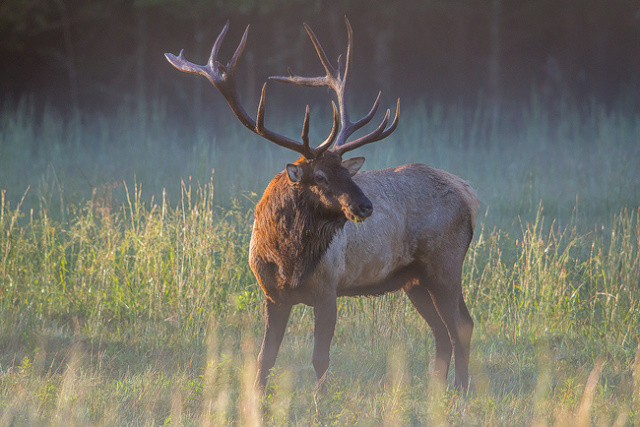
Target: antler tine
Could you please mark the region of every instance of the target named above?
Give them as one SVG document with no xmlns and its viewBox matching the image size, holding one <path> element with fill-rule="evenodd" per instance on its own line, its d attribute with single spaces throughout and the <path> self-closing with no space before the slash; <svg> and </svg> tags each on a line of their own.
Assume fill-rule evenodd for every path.
<svg viewBox="0 0 640 427">
<path fill-rule="evenodd" d="M 343 128 L 335 144 L 335 149 L 345 144 L 347 138 L 370 122 L 375 115 L 377 111 L 381 97 L 381 91 L 380 91 L 369 112 L 361 119 L 354 123 L 347 120 L 345 123 L 343 120 Z"/>
<path fill-rule="evenodd" d="M 316 157 L 317 153 L 309 147 L 308 143 L 301 143 L 269 130 L 264 126 L 266 83 L 263 87 L 257 113 L 257 122 L 252 120 L 240 103 L 235 82 L 235 73 L 237 65 L 245 47 L 248 35 L 249 25 L 245 30 L 244 34 L 231 59 L 225 67 L 218 59 L 218 53 L 229 28 L 228 20 L 215 42 L 207 65 L 197 65 L 186 60 L 183 49 L 178 57 L 169 53 L 165 54 L 166 59 L 176 68 L 181 71 L 205 76 L 225 98 L 233 113 L 243 125 L 253 132 L 276 144 L 297 152 L 309 159 Z"/>
<path fill-rule="evenodd" d="M 367 143 L 368 142 L 372 142 L 378 138 L 382 134 L 385 129 L 388 122 L 390 113 L 388 108 L 382 121 L 375 130 L 368 134 L 355 140 L 337 147 L 336 145 L 335 150 L 338 152 L 343 153 L 359 147 Z"/>
<path fill-rule="evenodd" d="M 397 127 L 399 122 L 400 108 L 400 100 L 398 97 L 397 102 L 396 109 L 396 113 L 393 121 L 391 125 L 382 133 L 378 139 L 379 140 L 385 138 L 391 134 L 393 132 L 394 132 Z"/>
<path fill-rule="evenodd" d="M 228 66 L 230 72 L 234 72 L 236 68 L 239 59 L 244 50 L 246 43 L 249 29 L 249 25 L 247 25 L 240 42 L 230 61 L 227 66 Z"/>
<path fill-rule="evenodd" d="M 303 143 L 307 150 L 309 150 L 309 120 L 310 112 L 309 105 L 306 106 L 304 121 L 303 119 L 303 125 L 301 137 L 302 137 Z"/>
<path fill-rule="evenodd" d="M 212 69 L 216 65 L 218 53 L 222 43 L 228 31 L 230 24 L 229 20 L 227 20 L 222 30 L 216 39 L 212 49 L 208 64 Z M 245 35 L 248 31 L 249 27 L 248 25 L 245 31 Z"/>
<path fill-rule="evenodd" d="M 376 113 L 379 106 L 380 101 L 382 93 L 380 90 L 369 112 L 360 120 L 353 124 L 355 130 L 357 130 L 369 123 Z"/>
<path fill-rule="evenodd" d="M 333 115 L 333 123 L 332 130 L 328 138 L 321 144 L 316 148 L 316 152 L 322 153 L 328 149 L 333 143 L 338 133 L 339 125 L 340 124 L 338 111 L 336 107 L 335 102 L 332 101 Z"/>
<path fill-rule="evenodd" d="M 260 134 L 264 132 L 265 103 L 266 85 L 266 81 L 263 85 L 259 102 L 256 122 L 256 126 L 255 128 L 258 134 Z"/>
<path fill-rule="evenodd" d="M 333 149 L 342 155 L 347 152 L 355 149 L 367 144 L 381 140 L 387 137 L 396 129 L 399 122 L 400 106 L 400 101 L 398 97 L 395 116 L 393 121 L 389 127 L 385 129 L 389 119 L 390 111 L 388 108 L 382 122 L 374 131 L 364 136 L 340 146 L 336 145 Z"/>
<path fill-rule="evenodd" d="M 337 72 L 330 63 L 325 52 L 324 51 L 316 36 L 310 27 L 305 23 L 303 23 L 304 27 L 308 34 L 312 42 L 320 60 L 327 73 L 328 76 L 336 77 Z"/>
<path fill-rule="evenodd" d="M 348 42 L 347 45 L 347 50 L 344 70 L 343 75 L 343 81 L 346 82 L 351 61 L 352 55 L 352 28 L 348 19 L 345 14 L 344 18 L 347 31 Z M 338 60 L 340 66 L 340 56 Z"/>
<path fill-rule="evenodd" d="M 173 54 L 165 53 L 166 58 L 173 66 L 181 71 L 194 74 L 200 74 L 204 75 L 201 70 L 202 67 L 191 63 L 185 60 L 184 55 L 184 49 L 182 49 L 177 57 Z"/>
</svg>

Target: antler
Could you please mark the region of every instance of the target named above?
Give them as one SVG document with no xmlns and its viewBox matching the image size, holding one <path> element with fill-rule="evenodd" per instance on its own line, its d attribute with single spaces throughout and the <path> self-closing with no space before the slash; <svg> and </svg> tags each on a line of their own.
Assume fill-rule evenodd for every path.
<svg viewBox="0 0 640 427">
<path fill-rule="evenodd" d="M 229 27 L 228 20 L 215 42 L 208 63 L 203 66 L 194 64 L 186 60 L 183 55 L 183 49 L 177 57 L 166 52 L 165 57 L 174 67 L 184 72 L 202 75 L 208 79 L 225 98 L 232 111 L 242 124 L 253 132 L 281 146 L 297 152 L 308 159 L 317 158 L 327 149 L 320 147 L 330 146 L 336 138 L 339 120 L 335 105 L 333 105 L 333 126 L 330 136 L 317 148 L 310 148 L 309 143 L 309 107 L 307 106 L 303 123 L 302 138 L 303 144 L 268 129 L 264 126 L 266 82 L 263 86 L 258 108 L 256 122 L 249 116 L 240 103 L 235 82 L 235 73 L 238 61 L 244 49 L 246 43 L 249 27 L 247 27 L 237 48 L 230 61 L 225 65 L 218 61 L 218 52 Z"/>
<path fill-rule="evenodd" d="M 289 68 L 289 77 L 274 76 L 269 79 L 301 86 L 320 87 L 327 87 L 333 90 L 337 96 L 340 115 L 341 127 L 332 150 L 342 154 L 367 144 L 386 138 L 397 128 L 400 108 L 399 98 L 397 102 L 395 118 L 389 127 L 387 127 L 390 112 L 388 109 L 380 125 L 372 132 L 355 140 L 345 142 L 351 135 L 371 121 L 377 111 L 381 95 L 380 91 L 370 111 L 362 118 L 354 123 L 350 121 L 345 102 L 345 88 L 348 75 L 352 52 L 352 30 L 349 20 L 345 17 L 345 23 L 347 28 L 348 40 L 346 59 L 343 69 L 341 57 L 338 57 L 338 68 L 333 68 L 317 38 L 309 26 L 303 24 L 315 48 L 321 62 L 326 72 L 326 76 L 314 77 L 303 77 L 295 75 Z M 332 142 L 328 139 L 316 149 L 323 152 L 331 146 Z"/>
</svg>

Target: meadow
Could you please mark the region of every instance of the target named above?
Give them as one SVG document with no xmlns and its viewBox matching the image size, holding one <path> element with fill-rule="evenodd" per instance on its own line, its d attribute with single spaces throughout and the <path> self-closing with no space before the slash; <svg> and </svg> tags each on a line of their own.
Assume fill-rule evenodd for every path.
<svg viewBox="0 0 640 427">
<path fill-rule="evenodd" d="M 439 387 L 428 376 L 435 345 L 429 330 L 403 294 L 340 299 L 327 391 L 316 394 L 311 363 L 313 311 L 307 306 L 295 306 L 265 398 L 254 394 L 255 360 L 263 331 L 263 297 L 247 262 L 253 207 L 270 178 L 296 157 L 253 136 L 232 119 L 185 128 L 175 124 L 160 101 L 142 108 L 124 108 L 110 116 L 82 113 L 63 118 L 50 109 L 38 109 L 27 99 L 2 106 L 0 125 L 0 425 L 488 425 L 608 425 L 640 425 L 640 115 L 626 107 L 561 102 L 548 109 L 533 95 L 530 104 L 517 111 L 496 111 L 482 104 L 474 110 L 416 102 L 403 107 L 399 129 L 387 140 L 360 149 L 369 170 L 415 161 L 450 171 L 471 182 L 481 198 L 479 221 L 464 267 L 463 288 L 475 326 L 471 358 L 471 391 L 467 396 Z M 299 123 L 283 122 L 288 134 L 297 136 Z M 322 139 L 321 125 L 311 130 Z"/>
</svg>

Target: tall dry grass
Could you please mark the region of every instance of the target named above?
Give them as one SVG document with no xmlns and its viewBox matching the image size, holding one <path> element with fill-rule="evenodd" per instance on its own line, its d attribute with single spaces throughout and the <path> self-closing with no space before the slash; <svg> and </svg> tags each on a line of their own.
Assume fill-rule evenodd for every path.
<svg viewBox="0 0 640 427">
<path fill-rule="evenodd" d="M 37 121 L 27 104 L 0 114 L 0 335 L 0 425 L 336 425 L 359 424 L 388 425 L 635 425 L 640 418 L 640 368 L 640 263 L 639 186 L 636 180 L 638 119 L 595 110 L 599 120 L 582 133 L 579 123 L 553 123 L 541 110 L 531 116 L 514 147 L 486 138 L 499 136 L 480 115 L 415 106 L 396 139 L 365 149 L 371 167 L 416 160 L 442 167 L 471 180 L 481 195 L 484 211 L 465 264 L 463 280 L 467 301 L 476 324 L 472 350 L 472 391 L 467 397 L 440 388 L 429 380 L 429 362 L 434 352 L 431 332 L 403 295 L 340 299 L 327 392 L 314 393 L 311 363 L 313 310 L 299 305 L 293 311 L 278 361 L 263 399 L 253 393 L 256 347 L 262 335 L 262 296 L 246 263 L 255 195 L 287 157 L 263 145 L 248 154 L 241 151 L 257 141 L 242 141 L 226 148 L 214 141 L 204 139 L 188 149 L 163 145 L 163 121 L 146 120 L 147 128 L 121 126 L 118 118 L 106 129 L 94 123 L 91 130 L 80 122 Z M 264 157 L 261 167 L 238 170 L 235 156 Z M 586 155 L 575 140 L 588 135 Z M 79 178 L 74 163 L 90 161 Z M 118 133 L 117 154 L 106 143 Z M 148 135 L 138 143 L 131 142 L 133 135 Z M 85 138 L 99 145 L 88 147 Z"/>
</svg>

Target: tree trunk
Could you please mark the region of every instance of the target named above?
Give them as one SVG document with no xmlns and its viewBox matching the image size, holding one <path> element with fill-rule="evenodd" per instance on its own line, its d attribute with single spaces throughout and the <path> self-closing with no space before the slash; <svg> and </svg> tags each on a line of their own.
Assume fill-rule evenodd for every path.
<svg viewBox="0 0 640 427">
<path fill-rule="evenodd" d="M 490 15 L 490 51 L 488 71 L 489 91 L 489 101 L 494 123 L 498 118 L 502 94 L 501 79 L 502 45 L 502 0 L 492 0 Z"/>
<path fill-rule="evenodd" d="M 148 41 L 147 32 L 147 16 L 144 7 L 139 7 L 136 14 L 137 21 L 136 30 L 136 38 L 137 40 L 135 65 L 136 63 L 136 102 L 139 112 L 144 111 L 146 100 L 146 91 L 145 55 L 147 48 Z"/>
<path fill-rule="evenodd" d="M 71 101 L 74 110 L 78 111 L 80 106 L 79 97 L 79 90 L 78 75 L 76 65 L 75 53 L 71 31 L 71 25 L 67 8 L 63 0 L 55 0 L 55 2 L 60 14 L 63 32 L 65 53 L 63 61 L 65 68 L 66 68 L 69 85 Z"/>
</svg>

